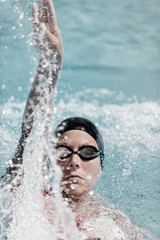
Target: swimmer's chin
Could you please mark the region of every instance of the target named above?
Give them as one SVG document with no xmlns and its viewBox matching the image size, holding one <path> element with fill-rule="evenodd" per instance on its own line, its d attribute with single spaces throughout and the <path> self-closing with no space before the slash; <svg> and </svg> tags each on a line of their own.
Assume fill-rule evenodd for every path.
<svg viewBox="0 0 160 240">
<path fill-rule="evenodd" d="M 63 184 L 62 190 L 63 196 L 68 202 L 69 198 L 70 200 L 75 202 L 76 201 L 81 201 L 85 199 L 88 193 L 89 192 L 82 190 L 81 192 L 78 185 L 79 184 L 70 184 L 67 188 L 66 184 L 65 187 Z"/>
</svg>

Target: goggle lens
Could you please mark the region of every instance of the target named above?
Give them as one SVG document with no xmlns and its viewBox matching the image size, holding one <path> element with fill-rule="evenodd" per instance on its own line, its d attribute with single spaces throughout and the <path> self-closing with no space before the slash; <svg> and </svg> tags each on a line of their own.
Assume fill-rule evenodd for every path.
<svg viewBox="0 0 160 240">
<path fill-rule="evenodd" d="M 94 151 L 96 150 L 90 147 L 85 147 L 79 151 L 79 155 L 83 158 L 89 159 L 93 159 L 91 158 L 95 156 L 95 153 L 97 153 L 97 151 Z"/>
<path fill-rule="evenodd" d="M 58 160 L 62 160 L 69 157 L 72 153 L 73 152 L 68 149 L 68 148 L 61 146 L 62 147 L 57 147 L 57 156 Z"/>
</svg>

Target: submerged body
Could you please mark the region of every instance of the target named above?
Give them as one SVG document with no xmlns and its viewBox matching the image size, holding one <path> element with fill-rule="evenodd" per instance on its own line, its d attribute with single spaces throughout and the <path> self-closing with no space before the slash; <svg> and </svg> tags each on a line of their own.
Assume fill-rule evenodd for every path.
<svg viewBox="0 0 160 240">
<path fill-rule="evenodd" d="M 104 207 L 96 198 L 92 196 L 88 196 L 80 202 L 70 202 L 69 205 L 75 215 L 75 222 L 76 226 L 81 233 L 84 238 L 79 239 L 85 239 L 90 240 L 94 239 L 109 240 L 143 240 L 143 233 L 142 229 L 131 223 L 129 219 L 126 215 L 109 204 L 106 203 Z M 45 194 L 46 199 L 44 209 L 44 214 L 48 220 L 50 224 L 54 227 L 54 218 L 56 218 L 56 211 L 54 205 L 54 198 L 53 194 Z M 68 198 L 67 201 L 64 197 L 64 203 L 68 205 Z"/>
</svg>

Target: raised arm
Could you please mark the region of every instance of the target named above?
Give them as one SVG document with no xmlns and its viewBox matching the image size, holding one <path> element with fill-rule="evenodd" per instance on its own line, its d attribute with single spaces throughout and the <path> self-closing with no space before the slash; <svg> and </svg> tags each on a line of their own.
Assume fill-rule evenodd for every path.
<svg viewBox="0 0 160 240">
<path fill-rule="evenodd" d="M 38 69 L 37 70 L 37 74 L 32 86 L 26 105 L 24 114 L 23 119 L 22 128 L 22 132 L 28 133 L 32 127 L 35 116 L 35 109 L 42 105 L 42 98 L 47 98 L 47 91 L 49 91 L 50 108 L 49 115 L 52 116 L 53 110 L 53 102 L 54 92 L 60 69 L 61 69 L 63 52 L 61 35 L 58 27 L 55 13 L 53 5 L 51 0 L 40 0 L 39 5 L 39 12 L 36 3 L 34 3 L 32 8 L 33 24 L 33 30 L 34 28 L 33 36 L 34 42 L 38 52 L 40 60 Z"/>
<path fill-rule="evenodd" d="M 39 7 L 35 2 L 32 7 L 33 27 L 33 39 L 39 55 L 39 64 L 35 78 L 31 88 L 25 108 L 22 124 L 22 134 L 15 154 L 12 160 L 12 164 L 7 169 L 7 171 L 4 177 L 4 181 L 10 182 L 17 175 L 17 171 L 20 165 L 23 161 L 23 154 L 25 146 L 26 140 L 30 133 L 32 128 L 37 124 L 37 121 L 45 121 L 45 135 L 47 139 L 49 127 L 53 112 L 53 104 L 55 88 L 59 75 L 62 65 L 62 59 L 63 53 L 62 40 L 59 28 L 58 27 L 55 13 L 53 5 L 52 0 L 39 0 Z M 45 113 L 48 106 L 47 115 L 43 114 Z M 41 116 L 41 118 L 38 117 Z"/>
</svg>

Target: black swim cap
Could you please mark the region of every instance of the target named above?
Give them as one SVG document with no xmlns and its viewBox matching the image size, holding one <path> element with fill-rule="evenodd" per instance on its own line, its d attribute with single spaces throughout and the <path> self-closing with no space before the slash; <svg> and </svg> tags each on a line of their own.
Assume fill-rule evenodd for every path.
<svg viewBox="0 0 160 240">
<path fill-rule="evenodd" d="M 79 130 L 87 132 L 90 135 L 94 138 L 97 143 L 99 151 L 101 152 L 100 157 L 101 162 L 101 166 L 103 169 L 104 159 L 104 146 L 102 137 L 97 127 L 89 120 L 84 118 L 78 117 L 72 117 L 64 120 L 58 125 L 55 131 L 56 138 L 62 135 L 64 133 L 70 130 Z"/>
</svg>

